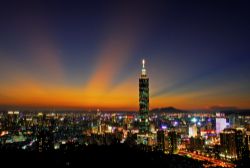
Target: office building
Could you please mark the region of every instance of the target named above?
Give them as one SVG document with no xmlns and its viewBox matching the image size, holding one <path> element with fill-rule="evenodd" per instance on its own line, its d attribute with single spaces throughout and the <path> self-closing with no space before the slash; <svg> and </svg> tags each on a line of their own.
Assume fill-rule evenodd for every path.
<svg viewBox="0 0 250 168">
<path fill-rule="evenodd" d="M 141 75 L 139 79 L 139 133 L 141 134 L 145 134 L 149 132 L 149 79 L 147 76 L 146 70 L 145 67 L 145 60 L 142 60 L 142 70 Z"/>
</svg>

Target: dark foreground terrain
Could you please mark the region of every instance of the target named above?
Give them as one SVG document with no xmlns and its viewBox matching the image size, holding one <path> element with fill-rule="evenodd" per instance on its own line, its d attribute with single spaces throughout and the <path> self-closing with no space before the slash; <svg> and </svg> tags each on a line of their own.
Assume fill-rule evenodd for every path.
<svg viewBox="0 0 250 168">
<path fill-rule="evenodd" d="M 1 160 L 1 165 L 4 167 L 12 166 L 35 167 L 89 167 L 93 166 L 110 167 L 131 167 L 138 166 L 140 167 L 144 166 L 149 167 L 147 166 L 170 168 L 193 168 L 202 167 L 201 163 L 195 160 L 186 157 L 182 157 L 177 155 L 166 155 L 160 152 L 147 152 L 140 149 L 136 147 L 129 147 L 125 145 L 98 146 L 97 146 L 91 145 L 92 146 L 87 146 L 75 148 L 69 147 L 71 146 L 66 146 L 62 149 L 58 150 L 54 150 L 42 152 L 35 151 L 15 150 L 1 150 L 0 154 Z"/>
</svg>

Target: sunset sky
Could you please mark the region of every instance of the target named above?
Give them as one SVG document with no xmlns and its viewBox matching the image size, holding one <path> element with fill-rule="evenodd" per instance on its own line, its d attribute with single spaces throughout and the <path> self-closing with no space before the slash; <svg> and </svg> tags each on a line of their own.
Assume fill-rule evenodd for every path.
<svg viewBox="0 0 250 168">
<path fill-rule="evenodd" d="M 0 106 L 75 108 L 92 109 L 96 108 L 107 109 L 119 109 L 138 110 L 138 79 L 140 75 L 142 58 L 146 59 L 146 67 L 150 81 L 150 108 L 170 106 L 185 109 L 204 109 L 215 105 L 224 106 L 235 106 L 241 108 L 250 108 L 250 15 L 249 4 L 243 3 L 244 1 L 192 1 L 185 2 L 175 1 L 171 2 L 159 1 L 100 1 L 67 1 L 59 0 L 29 1 L 1 1 L 0 10 Z"/>
</svg>

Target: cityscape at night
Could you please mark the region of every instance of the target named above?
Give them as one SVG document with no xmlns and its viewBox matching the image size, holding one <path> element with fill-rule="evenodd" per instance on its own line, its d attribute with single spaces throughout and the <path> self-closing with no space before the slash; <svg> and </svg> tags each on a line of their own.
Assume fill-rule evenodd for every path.
<svg viewBox="0 0 250 168">
<path fill-rule="evenodd" d="M 94 167 L 149 167 L 182 168 L 240 168 L 249 167 L 250 161 L 250 11 L 250 5 L 247 1 L 221 0 L 188 1 L 140 0 L 127 1 L 119 0 L 88 1 L 48 0 L 15 0 L 1 1 L 0 11 L 0 167 L 7 167 Z"/>
</svg>

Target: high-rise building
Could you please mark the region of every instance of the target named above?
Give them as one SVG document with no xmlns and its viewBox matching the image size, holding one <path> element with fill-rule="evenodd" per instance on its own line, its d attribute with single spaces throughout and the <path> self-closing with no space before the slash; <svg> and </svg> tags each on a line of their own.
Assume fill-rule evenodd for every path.
<svg viewBox="0 0 250 168">
<path fill-rule="evenodd" d="M 225 129 L 224 131 L 220 133 L 220 139 L 221 149 L 220 153 L 221 152 L 220 156 L 228 159 L 236 159 L 237 157 L 236 149 L 235 136 L 235 129 Z"/>
<path fill-rule="evenodd" d="M 174 154 L 177 153 L 178 147 L 178 143 L 179 137 L 176 131 L 170 131 L 169 133 L 168 131 L 169 146 L 169 152 L 170 154 Z"/>
<path fill-rule="evenodd" d="M 245 140 L 245 149 L 244 153 L 243 158 L 247 157 L 248 159 L 250 156 L 250 133 L 247 129 L 246 131 Z"/>
<path fill-rule="evenodd" d="M 191 137 L 190 140 L 190 150 L 193 151 L 198 151 L 196 150 L 202 151 L 204 148 L 205 140 L 201 137 Z"/>
<path fill-rule="evenodd" d="M 193 126 L 189 126 L 189 137 L 196 137 L 197 135 L 198 130 L 196 124 L 191 125 Z"/>
<path fill-rule="evenodd" d="M 139 79 L 139 133 L 144 134 L 148 133 L 149 131 L 149 120 L 148 122 L 149 116 L 148 118 L 149 110 L 149 79 L 147 76 L 146 70 L 145 67 L 145 61 L 143 58 L 142 63 L 142 70 L 141 75 Z"/>
<path fill-rule="evenodd" d="M 244 128 L 236 128 L 236 145 L 237 159 L 244 159 L 249 158 L 248 143 L 248 141 L 246 131 Z"/>
<path fill-rule="evenodd" d="M 163 151 L 165 150 L 165 131 L 163 130 L 158 130 L 157 133 L 157 144 L 158 150 Z"/>
<path fill-rule="evenodd" d="M 247 152 L 248 154 L 247 146 L 246 135 L 244 130 L 240 128 L 232 129 L 228 128 L 221 132 L 220 134 L 221 152 L 222 157 L 224 157 L 228 159 L 242 159 Z"/>
<path fill-rule="evenodd" d="M 217 116 L 216 121 L 216 134 L 219 135 L 219 133 L 223 131 L 227 126 L 226 118 L 218 118 Z"/>
</svg>

